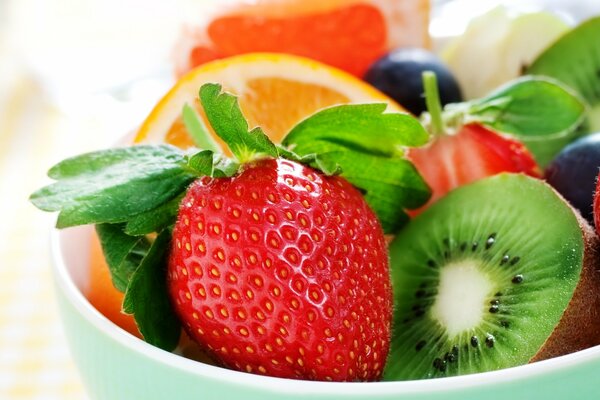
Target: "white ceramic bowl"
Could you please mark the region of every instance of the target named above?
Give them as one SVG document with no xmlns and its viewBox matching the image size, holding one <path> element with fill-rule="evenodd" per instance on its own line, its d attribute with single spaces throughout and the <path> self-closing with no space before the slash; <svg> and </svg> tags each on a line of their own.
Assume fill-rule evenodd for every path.
<svg viewBox="0 0 600 400">
<path fill-rule="evenodd" d="M 355 383 L 310 382 L 266 377 L 233 371 L 193 361 L 151 346 L 116 326 L 96 310 L 82 294 L 88 282 L 89 243 L 92 227 L 80 227 L 52 233 L 53 270 L 61 313 L 71 350 L 91 400 L 125 400 L 142 399 L 146 400 L 255 399 L 422 399 L 458 400 L 481 399 L 515 400 L 522 399 L 570 400 L 599 398 L 600 392 L 597 380 L 600 375 L 600 346 L 554 359 L 514 368 L 466 376 L 403 382 Z"/>
</svg>

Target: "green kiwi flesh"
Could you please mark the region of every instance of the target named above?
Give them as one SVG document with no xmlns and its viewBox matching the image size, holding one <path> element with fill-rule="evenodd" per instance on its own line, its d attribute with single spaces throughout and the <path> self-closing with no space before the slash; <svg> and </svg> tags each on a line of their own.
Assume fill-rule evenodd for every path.
<svg viewBox="0 0 600 400">
<path fill-rule="evenodd" d="M 582 129 L 569 135 L 571 140 L 580 135 L 600 131 L 600 16 L 586 21 L 561 37 L 534 60 L 532 64 L 524 70 L 526 74 L 535 75 L 544 75 L 557 79 L 574 89 L 587 101 L 589 108 L 587 120 Z M 560 150 L 560 143 L 556 147 L 552 143 L 535 142 L 530 144 L 526 143 L 542 165 Z M 558 146 L 558 150 L 552 150 Z"/>
<path fill-rule="evenodd" d="M 589 347 L 600 342 L 600 274 L 597 270 L 598 239 L 593 231 L 555 191 L 543 181 L 518 174 L 501 174 L 454 190 L 410 222 L 390 244 L 390 251 L 395 307 L 391 350 L 385 373 L 385 380 L 422 379 L 474 373 L 516 366 Z"/>
</svg>

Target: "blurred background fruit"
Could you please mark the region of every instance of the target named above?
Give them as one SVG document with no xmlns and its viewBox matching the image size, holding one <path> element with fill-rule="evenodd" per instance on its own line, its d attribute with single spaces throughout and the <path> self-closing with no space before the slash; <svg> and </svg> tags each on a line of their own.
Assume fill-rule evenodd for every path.
<svg viewBox="0 0 600 400">
<path fill-rule="evenodd" d="M 522 173 L 535 177 L 539 177 L 539 169 L 533 157 L 521 142 L 512 137 L 502 135 L 476 123 L 471 123 L 462 127 L 452 134 L 441 133 L 433 137 L 431 142 L 425 147 L 410 149 L 408 155 L 432 190 L 432 195 L 427 204 L 417 210 L 410 212 L 413 216 L 418 214 L 441 198 L 450 191 L 456 188 L 502 172 L 509 172 Z"/>
<path fill-rule="evenodd" d="M 600 90 L 598 90 L 600 83 L 600 15 L 587 20 L 559 38 L 553 45 L 544 50 L 525 72 L 531 74 L 545 75 L 563 82 L 579 93 L 588 103 L 589 108 L 585 125 L 578 133 L 583 134 L 600 131 Z"/>
<path fill-rule="evenodd" d="M 141 338 L 141 335 L 132 316 L 121 312 L 122 305 L 124 294 L 114 288 L 108 266 L 104 260 L 104 256 L 99 241 L 94 234 L 90 249 L 90 264 L 89 287 L 86 296 L 92 305 L 106 317 L 125 330 L 134 335 Z"/>
<path fill-rule="evenodd" d="M 440 55 L 455 75 L 463 90 L 466 99 L 482 97 L 502 84 L 521 75 L 524 68 L 528 65 L 550 44 L 569 29 L 569 25 L 559 16 L 546 12 L 514 14 L 504 7 L 498 7 L 478 17 L 470 22 L 464 34 L 451 40 Z"/>
<path fill-rule="evenodd" d="M 429 0 L 398 1 L 394 0 L 258 0 L 250 2 L 235 2 L 184 33 L 177 51 L 177 71 L 179 76 L 193 67 L 215 59 L 251 52 L 281 52 L 308 57 L 345 70 L 361 77 L 372 62 L 394 47 L 403 46 L 430 47 L 428 27 L 430 7 Z"/>
<path fill-rule="evenodd" d="M 600 166 L 600 133 L 596 133 L 591 135 L 582 137 L 564 148 L 548 166 L 545 172 L 545 176 L 548 182 L 572 204 L 574 208 L 578 209 L 584 218 L 593 223 L 593 214 L 592 206 L 593 204 L 597 178 Z"/>
<path fill-rule="evenodd" d="M 436 74 L 438 82 L 440 100 L 443 105 L 462 101 L 462 94 L 457 82 L 450 71 L 436 55 L 424 49 L 408 47 L 394 49 L 374 62 L 365 74 L 364 79 L 369 83 L 389 96 L 400 104 L 414 115 L 419 116 L 426 108 L 423 88 L 422 73 L 429 70 Z"/>
</svg>

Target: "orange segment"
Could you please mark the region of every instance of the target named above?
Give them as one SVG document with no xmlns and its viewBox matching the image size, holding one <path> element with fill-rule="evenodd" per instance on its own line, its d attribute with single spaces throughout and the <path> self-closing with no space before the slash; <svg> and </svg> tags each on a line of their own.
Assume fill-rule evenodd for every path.
<svg viewBox="0 0 600 400">
<path fill-rule="evenodd" d="M 332 105 L 350 103 L 383 102 L 388 103 L 391 110 L 401 110 L 400 106 L 371 86 L 345 72 L 305 58 L 281 54 L 265 53 L 258 53 L 237 56 L 211 62 L 195 69 L 184 75 L 156 106 L 142 125 L 135 140 L 136 142 L 151 143 L 167 142 L 184 148 L 193 145 L 181 118 L 181 112 L 184 104 L 194 105 L 202 116 L 198 100 L 198 91 L 203 83 L 216 82 L 222 84 L 224 89 L 238 95 L 241 109 L 248 120 L 250 127 L 259 126 L 275 141 L 279 141 L 299 121 L 319 110 Z"/>
<path fill-rule="evenodd" d="M 113 286 L 108 266 L 103 255 L 100 243 L 97 236 L 93 234 L 90 249 L 90 285 L 87 293 L 85 294 L 89 302 L 101 313 L 112 322 L 121 328 L 142 340 L 142 336 L 139 331 L 132 315 L 125 314 L 121 312 L 124 294 L 120 292 Z M 184 333 L 182 333 L 178 347 L 175 351 L 187 358 L 213 365 L 216 365 L 206 354 L 203 350 Z"/>
<path fill-rule="evenodd" d="M 347 96 L 331 89 L 313 84 L 297 82 L 288 79 L 272 78 L 260 78 L 250 80 L 247 84 L 248 91 L 238 97 L 243 114 L 247 119 L 250 127 L 259 126 L 275 141 L 280 141 L 287 132 L 304 117 L 333 104 L 342 104 L 351 102 Z M 167 132 L 164 142 L 183 148 L 187 148 L 194 145 L 181 118 L 177 118 Z M 198 112 L 203 117 L 203 111 L 196 100 L 195 105 Z M 303 105 L 290 109 L 288 105 L 292 102 Z M 289 98 L 291 93 L 295 99 Z M 269 98 L 268 102 L 262 101 Z"/>
<path fill-rule="evenodd" d="M 141 337 L 136 324 L 132 316 L 122 313 L 121 310 L 124 294 L 115 289 L 112 283 L 109 268 L 105 261 L 102 251 L 100 243 L 96 235 L 93 235 L 90 252 L 90 282 L 89 291 L 85 294 L 89 302 L 101 313 L 114 323 L 123 329 L 136 336 Z"/>
<path fill-rule="evenodd" d="M 194 146 L 194 143 L 192 139 L 188 134 L 187 130 L 181 118 L 177 118 L 173 123 L 166 134 L 164 142 L 184 149 L 189 148 Z"/>
<path fill-rule="evenodd" d="M 275 78 L 260 78 L 248 81 L 248 91 L 239 98 L 241 109 L 249 122 L 250 126 L 261 126 L 265 132 L 268 132 L 272 140 L 280 141 L 283 137 L 294 125 L 307 116 L 325 107 L 335 104 L 350 103 L 350 98 L 332 89 L 315 84 L 298 82 L 287 79 Z M 269 99 L 268 104 L 261 99 Z M 297 105 L 290 108 L 290 104 Z"/>
</svg>

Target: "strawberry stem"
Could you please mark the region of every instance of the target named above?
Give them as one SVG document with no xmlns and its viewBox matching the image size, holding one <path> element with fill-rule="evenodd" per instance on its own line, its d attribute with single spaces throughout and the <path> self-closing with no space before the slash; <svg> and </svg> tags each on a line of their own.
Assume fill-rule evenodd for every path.
<svg viewBox="0 0 600 400">
<path fill-rule="evenodd" d="M 442 117 L 442 107 L 439 95 L 439 93 L 436 74 L 431 71 L 424 71 L 422 75 L 426 103 L 427 109 L 431 117 L 431 133 L 435 136 L 443 134 L 445 130 L 444 123 Z"/>
</svg>

